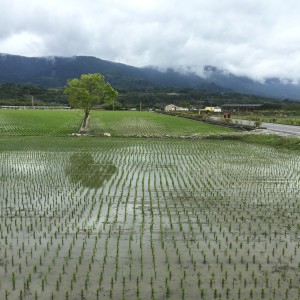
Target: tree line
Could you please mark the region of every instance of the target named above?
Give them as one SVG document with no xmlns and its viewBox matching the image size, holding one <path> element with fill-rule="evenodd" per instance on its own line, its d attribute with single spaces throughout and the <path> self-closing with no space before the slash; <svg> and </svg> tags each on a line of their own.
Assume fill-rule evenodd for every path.
<svg viewBox="0 0 300 300">
<path fill-rule="evenodd" d="M 288 100 L 282 100 L 265 97 L 226 92 L 226 93 L 210 92 L 202 89 L 186 88 L 178 88 L 166 87 L 148 88 L 147 87 L 138 89 L 126 88 L 118 89 L 118 97 L 112 101 L 107 100 L 101 103 L 101 107 L 105 109 L 137 108 L 141 105 L 143 109 L 151 108 L 155 108 L 159 109 L 168 104 L 173 103 L 179 106 L 200 108 L 211 105 L 216 106 L 229 103 L 268 104 L 270 109 L 277 109 L 288 106 L 294 105 L 298 106 L 296 102 Z M 0 105 L 31 105 L 33 96 L 35 105 L 69 105 L 67 96 L 64 92 L 63 88 L 59 89 L 50 89 L 40 86 L 12 83 L 0 84 Z"/>
</svg>

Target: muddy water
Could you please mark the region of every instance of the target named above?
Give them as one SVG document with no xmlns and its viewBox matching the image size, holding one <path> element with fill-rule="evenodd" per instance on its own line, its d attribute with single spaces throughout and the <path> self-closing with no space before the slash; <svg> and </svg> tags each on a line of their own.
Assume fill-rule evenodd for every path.
<svg viewBox="0 0 300 300">
<path fill-rule="evenodd" d="M 299 271 L 300 252 L 299 205 L 300 160 L 297 154 L 284 153 L 270 148 L 245 145 L 204 141 L 147 141 L 122 149 L 117 140 L 106 141 L 104 151 L 100 142 L 88 151 L 63 151 L 64 145 L 60 145 L 62 151 L 54 152 L 38 151 L 0 152 L 1 168 L 0 206 L 1 210 L 0 226 L 0 299 L 19 299 L 21 294 L 24 299 L 44 298 L 63 299 L 113 299 L 211 299 L 216 298 L 227 299 L 297 299 L 300 276 Z"/>
</svg>

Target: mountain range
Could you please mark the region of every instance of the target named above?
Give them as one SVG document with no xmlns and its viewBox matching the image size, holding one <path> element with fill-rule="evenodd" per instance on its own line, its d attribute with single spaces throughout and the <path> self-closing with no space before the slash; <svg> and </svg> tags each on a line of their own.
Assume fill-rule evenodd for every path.
<svg viewBox="0 0 300 300">
<path fill-rule="evenodd" d="M 99 73 L 103 74 L 108 82 L 115 88 L 119 90 L 153 89 L 161 87 L 186 88 L 191 88 L 204 90 L 208 92 L 233 92 L 285 99 L 300 100 L 300 85 L 287 80 L 284 82 L 277 78 L 267 78 L 264 83 L 256 81 L 250 78 L 241 76 L 237 76 L 226 71 L 213 66 L 205 66 L 202 77 L 192 72 L 185 72 L 177 71 L 173 69 L 161 70 L 151 67 L 139 68 L 123 64 L 100 59 L 95 57 L 87 56 L 61 57 L 28 57 L 5 54 L 0 54 L 0 83 L 18 83 L 39 85 L 48 88 L 60 88 L 64 86 L 69 78 L 78 78 L 85 73 Z"/>
</svg>

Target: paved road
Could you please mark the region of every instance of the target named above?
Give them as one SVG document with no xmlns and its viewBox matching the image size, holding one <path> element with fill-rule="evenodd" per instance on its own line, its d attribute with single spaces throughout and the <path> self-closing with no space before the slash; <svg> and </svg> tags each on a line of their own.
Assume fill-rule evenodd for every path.
<svg viewBox="0 0 300 300">
<path fill-rule="evenodd" d="M 283 136 L 294 137 L 299 137 L 300 139 L 300 126 L 296 126 L 290 125 L 281 124 L 269 123 L 263 122 L 260 127 L 262 128 L 261 131 L 266 133 L 275 134 Z M 240 124 L 247 125 L 254 125 L 254 122 L 252 121 L 236 119 L 232 119 L 233 122 L 236 122 Z"/>
<path fill-rule="evenodd" d="M 262 127 L 266 128 L 266 131 L 272 133 L 278 134 L 279 135 L 295 137 L 300 137 L 300 126 L 296 126 L 280 124 L 270 123 L 265 123 L 263 122 L 261 126 Z"/>
<path fill-rule="evenodd" d="M 260 127 L 264 129 L 262 129 L 263 132 L 275 134 L 283 136 L 296 137 L 300 137 L 300 126 L 296 126 L 290 125 L 280 124 L 272 123 L 262 122 Z M 241 120 L 236 120 L 240 123 L 247 125 L 254 125 L 254 123 L 253 121 Z"/>
</svg>

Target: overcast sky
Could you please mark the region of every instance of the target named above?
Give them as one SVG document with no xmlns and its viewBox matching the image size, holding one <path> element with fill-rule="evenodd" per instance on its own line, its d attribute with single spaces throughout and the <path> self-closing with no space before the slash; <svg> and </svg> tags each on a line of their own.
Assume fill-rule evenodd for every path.
<svg viewBox="0 0 300 300">
<path fill-rule="evenodd" d="M 200 73 L 204 65 L 213 65 L 238 75 L 245 75 L 257 79 L 269 77 L 291 78 L 298 81 L 300 76 L 300 0 L 294 0 L 43 0 L 0 0 L 1 13 L 0 24 L 0 53 L 4 53 L 31 56 L 62 56 L 89 55 L 104 59 L 136 66 L 156 66 L 162 68 L 170 67 L 193 70 Z"/>
</svg>

